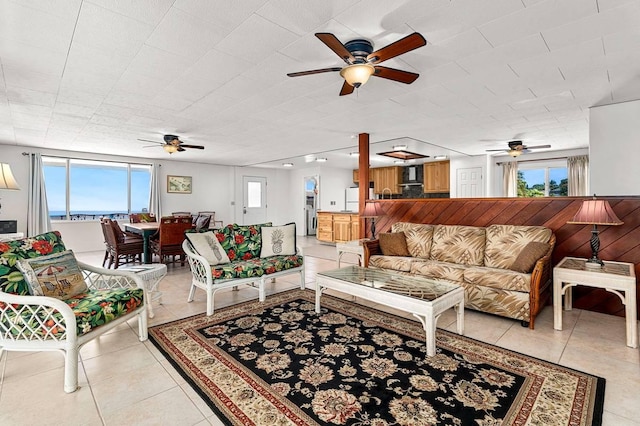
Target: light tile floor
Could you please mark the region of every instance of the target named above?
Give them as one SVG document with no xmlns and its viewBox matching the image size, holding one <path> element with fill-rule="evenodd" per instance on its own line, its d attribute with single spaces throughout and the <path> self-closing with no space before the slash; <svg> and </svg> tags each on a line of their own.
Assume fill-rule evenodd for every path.
<svg viewBox="0 0 640 426">
<path fill-rule="evenodd" d="M 137 324 L 132 320 L 84 346 L 80 353 L 79 390 L 71 394 L 63 393 L 63 356 L 53 352 L 6 352 L 0 363 L 0 425 L 140 425 L 223 425 L 203 401 L 150 342 L 138 342 L 136 332 Z M 554 331 L 552 307 L 548 305 L 537 319 L 535 331 L 521 327 L 519 322 L 467 310 L 465 314 L 465 335 L 476 339 L 607 378 L 603 425 L 640 425 L 640 350 L 625 347 L 625 324 L 623 318 L 577 310 L 564 313 L 564 331 Z M 198 289 L 194 302 L 186 303 L 190 282 L 190 271 L 178 265 L 169 267 L 169 273 L 159 286 L 163 296 L 161 305 L 154 304 L 156 316 L 150 320 L 150 326 L 205 312 L 205 294 Z M 335 247 L 319 244 L 316 239 L 303 237 L 297 243 L 309 251 L 306 260 L 306 285 L 312 289 L 316 272 L 335 268 Z M 257 292 L 245 287 L 237 291 L 220 291 L 216 296 L 216 309 L 257 297 Z M 296 276 L 281 278 L 267 289 L 269 293 L 297 287 Z M 455 315 L 451 309 L 440 318 L 439 326 L 455 332 Z M 99 265 L 103 252 L 77 254 L 82 261 Z M 347 253 L 342 261 L 354 263 L 358 260 Z"/>
</svg>

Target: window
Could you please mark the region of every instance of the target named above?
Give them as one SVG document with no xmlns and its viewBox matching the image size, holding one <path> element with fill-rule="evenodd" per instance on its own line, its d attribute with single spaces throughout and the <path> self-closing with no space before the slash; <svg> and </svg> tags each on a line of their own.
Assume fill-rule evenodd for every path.
<svg viewBox="0 0 640 426">
<path fill-rule="evenodd" d="M 43 157 L 43 167 L 49 213 L 52 220 L 80 220 L 95 219 L 105 216 L 116 218 L 124 218 L 130 213 L 148 211 L 150 199 L 151 165 L 48 157 Z"/>
<path fill-rule="evenodd" d="M 566 164 L 562 161 L 561 164 L 553 163 L 546 166 L 524 164 L 518 164 L 518 197 L 568 196 L 568 176 Z"/>
<path fill-rule="evenodd" d="M 262 203 L 261 186 L 260 182 L 247 182 L 247 208 L 260 208 Z"/>
</svg>

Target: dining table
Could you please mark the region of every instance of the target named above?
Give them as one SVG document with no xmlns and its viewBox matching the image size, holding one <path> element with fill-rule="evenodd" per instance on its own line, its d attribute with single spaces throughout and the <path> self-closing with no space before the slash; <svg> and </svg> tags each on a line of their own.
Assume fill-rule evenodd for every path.
<svg viewBox="0 0 640 426">
<path fill-rule="evenodd" d="M 159 227 L 159 222 L 142 222 L 138 223 L 128 223 L 124 224 L 125 231 L 139 235 L 143 236 L 143 247 L 144 263 L 148 264 L 151 263 L 150 237 L 156 233 Z"/>
</svg>

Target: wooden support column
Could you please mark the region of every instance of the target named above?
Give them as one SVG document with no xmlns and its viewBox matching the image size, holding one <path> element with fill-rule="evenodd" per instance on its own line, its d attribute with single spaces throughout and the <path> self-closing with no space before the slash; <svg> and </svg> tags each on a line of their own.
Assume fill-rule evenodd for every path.
<svg viewBox="0 0 640 426">
<path fill-rule="evenodd" d="M 369 192 L 369 160 L 370 154 L 369 137 L 369 133 L 360 133 L 358 138 L 359 142 L 359 215 L 362 216 L 365 205 Z M 366 221 L 360 216 L 359 238 L 363 238 L 366 234 Z"/>
</svg>

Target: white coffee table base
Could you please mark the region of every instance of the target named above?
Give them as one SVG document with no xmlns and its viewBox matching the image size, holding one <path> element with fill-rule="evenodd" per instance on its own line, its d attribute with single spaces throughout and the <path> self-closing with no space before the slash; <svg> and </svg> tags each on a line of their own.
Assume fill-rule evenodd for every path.
<svg viewBox="0 0 640 426">
<path fill-rule="evenodd" d="M 162 293 L 158 289 L 159 282 L 167 275 L 167 266 L 164 264 L 147 264 L 149 265 L 124 267 L 123 270 L 131 270 L 141 277 L 144 282 L 146 293 L 150 299 L 145 301 L 149 318 L 153 318 L 155 315 L 153 311 L 152 302 L 158 300 L 160 304 L 161 302 Z"/>
<path fill-rule="evenodd" d="M 321 302 L 321 296 L 325 289 L 332 289 L 390 307 L 411 313 L 420 321 L 425 331 L 427 356 L 432 358 L 436 353 L 435 333 L 437 321 L 443 312 L 451 308 L 457 310 L 457 334 L 464 335 L 464 289 L 460 287 L 432 301 L 423 300 L 369 287 L 359 285 L 337 279 L 317 275 L 316 280 L 315 307 L 316 312 L 320 314 Z"/>
</svg>

